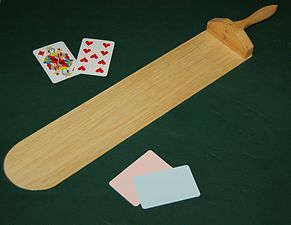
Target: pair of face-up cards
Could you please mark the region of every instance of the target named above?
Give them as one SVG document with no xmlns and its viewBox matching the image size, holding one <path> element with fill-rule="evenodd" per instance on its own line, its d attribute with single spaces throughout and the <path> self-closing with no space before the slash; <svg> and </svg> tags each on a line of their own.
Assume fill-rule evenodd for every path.
<svg viewBox="0 0 291 225">
<path fill-rule="evenodd" d="M 87 38 L 83 38 L 79 51 L 77 59 L 74 56 L 64 42 L 62 41 L 34 50 L 33 53 L 53 83 L 56 83 L 75 76 L 80 74 L 84 74 L 104 77 L 107 76 L 115 42 L 111 41 Z"/>
<path fill-rule="evenodd" d="M 116 190 L 121 195 L 134 206 L 141 204 L 142 208 L 146 209 L 171 203 L 196 197 L 200 196 L 200 192 L 195 181 L 189 166 L 186 165 L 173 168 L 156 154 L 152 151 L 148 151 L 109 182 L 110 186 Z"/>
</svg>

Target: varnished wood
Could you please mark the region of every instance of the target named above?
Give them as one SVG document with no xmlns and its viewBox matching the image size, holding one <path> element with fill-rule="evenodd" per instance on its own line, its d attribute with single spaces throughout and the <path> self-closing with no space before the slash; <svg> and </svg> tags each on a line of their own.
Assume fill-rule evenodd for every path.
<svg viewBox="0 0 291 225">
<path fill-rule="evenodd" d="M 265 7 L 264 7 L 254 13 L 248 17 L 242 20 L 234 22 L 227 18 L 215 18 L 209 21 L 207 25 L 207 31 L 211 33 L 215 37 L 221 41 L 230 48 L 236 52 L 243 57 L 246 58 L 250 57 L 252 54 L 254 46 L 248 36 L 244 30 L 248 27 L 254 24 L 262 21 L 268 18 L 273 15 L 276 11 L 278 6 L 276 5 L 270 5 Z"/>
<path fill-rule="evenodd" d="M 8 153 L 5 159 L 4 166 L 5 173 L 14 184 L 22 188 L 30 190 L 44 190 L 55 186 L 114 147 L 188 98 L 242 63 L 247 59 L 238 54 L 207 31 L 203 32 L 119 82 L 111 87 L 48 125 L 16 144 Z"/>
</svg>

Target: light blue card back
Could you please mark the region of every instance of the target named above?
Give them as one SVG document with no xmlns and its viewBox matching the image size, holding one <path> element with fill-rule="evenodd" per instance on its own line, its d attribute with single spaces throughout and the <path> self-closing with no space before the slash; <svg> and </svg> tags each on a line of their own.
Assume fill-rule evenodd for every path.
<svg viewBox="0 0 291 225">
<path fill-rule="evenodd" d="M 147 174 L 142 176 L 138 176 L 134 177 L 134 181 L 135 185 L 141 204 L 142 208 L 146 209 L 167 204 L 200 196 L 200 192 L 195 181 L 189 166 L 185 165 L 170 169 L 164 170 L 158 172 Z"/>
</svg>

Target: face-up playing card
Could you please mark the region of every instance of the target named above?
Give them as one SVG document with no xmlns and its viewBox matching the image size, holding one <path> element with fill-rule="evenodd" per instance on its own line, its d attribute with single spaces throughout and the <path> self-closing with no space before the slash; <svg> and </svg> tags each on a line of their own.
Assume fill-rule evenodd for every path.
<svg viewBox="0 0 291 225">
<path fill-rule="evenodd" d="M 75 67 L 76 63 L 76 60 L 68 48 L 63 41 L 60 41 L 53 44 L 34 50 L 33 53 L 53 83 L 56 83 L 66 79 L 70 78 L 79 74 Z"/>
<path fill-rule="evenodd" d="M 82 41 L 81 45 L 77 59 L 78 62 L 77 69 L 79 73 L 98 76 L 107 76 L 112 55 L 114 47 L 114 43 L 113 41 L 93 39 L 88 38 L 84 38 Z"/>
<path fill-rule="evenodd" d="M 153 151 L 149 150 L 129 166 L 113 179 L 109 183 L 112 188 L 113 188 L 121 195 L 133 205 L 137 206 L 141 203 L 137 195 L 136 189 L 133 182 L 133 176 L 143 175 L 152 172 L 164 170 L 173 168 L 163 160 L 156 154 Z"/>
</svg>

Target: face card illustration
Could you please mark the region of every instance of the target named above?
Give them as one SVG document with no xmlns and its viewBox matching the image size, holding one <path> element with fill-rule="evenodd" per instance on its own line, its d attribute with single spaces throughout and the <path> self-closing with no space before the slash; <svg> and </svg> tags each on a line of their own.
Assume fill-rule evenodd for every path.
<svg viewBox="0 0 291 225">
<path fill-rule="evenodd" d="M 93 39 L 88 38 L 84 38 L 82 41 L 81 45 L 77 59 L 78 62 L 77 69 L 79 73 L 98 76 L 103 76 L 103 77 L 107 76 L 112 55 L 115 43 L 113 41 Z"/>
<path fill-rule="evenodd" d="M 75 69 L 76 61 L 76 60 L 68 48 L 63 41 L 62 41 L 34 50 L 33 53 L 53 83 L 56 83 L 66 79 L 70 78 L 79 74 L 77 70 Z"/>
</svg>

